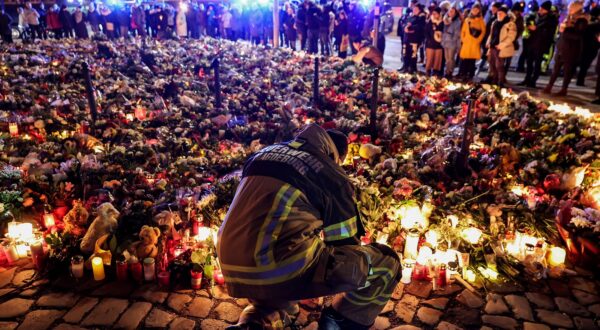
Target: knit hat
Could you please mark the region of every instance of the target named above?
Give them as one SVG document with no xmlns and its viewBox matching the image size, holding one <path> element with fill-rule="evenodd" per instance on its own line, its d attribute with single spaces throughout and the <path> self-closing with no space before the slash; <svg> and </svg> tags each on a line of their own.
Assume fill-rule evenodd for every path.
<svg viewBox="0 0 600 330">
<path fill-rule="evenodd" d="M 502 7 L 501 5 L 499 9 L 498 7 L 498 11 L 503 11 L 501 12 L 507 13 L 509 10 L 508 6 L 504 5 L 502 5 Z"/>
<path fill-rule="evenodd" d="M 502 2 L 495 2 L 492 4 L 492 8 L 493 7 L 500 9 L 503 5 Z"/>
<path fill-rule="evenodd" d="M 343 160 L 348 150 L 348 139 L 346 135 L 340 131 L 331 129 L 326 131 L 327 133 L 333 141 L 335 145 L 339 155 L 340 159 L 342 159 Z"/>
<path fill-rule="evenodd" d="M 434 7 L 432 10 L 432 12 L 437 12 L 438 14 L 441 13 L 441 8 L 439 7 Z"/>
<path fill-rule="evenodd" d="M 551 11 L 552 7 L 552 2 L 550 1 L 546 1 L 542 3 L 540 7 L 546 10 L 547 11 Z"/>
<path fill-rule="evenodd" d="M 520 2 L 515 2 L 517 3 L 514 3 L 511 9 L 511 11 L 515 11 L 522 12 L 524 11 L 524 3 Z"/>
</svg>

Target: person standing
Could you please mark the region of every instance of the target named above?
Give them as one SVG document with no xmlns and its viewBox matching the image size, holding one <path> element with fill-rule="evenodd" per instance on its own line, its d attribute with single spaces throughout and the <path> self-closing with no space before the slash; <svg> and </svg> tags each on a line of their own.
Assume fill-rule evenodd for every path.
<svg viewBox="0 0 600 330">
<path fill-rule="evenodd" d="M 40 16 L 39 18 L 40 26 L 40 30 L 42 34 L 41 37 L 42 39 L 46 39 L 48 38 L 46 21 L 47 13 L 44 2 L 42 1 L 41 1 L 37 10 Z"/>
<path fill-rule="evenodd" d="M 12 31 L 10 26 L 13 20 L 12 19 L 5 11 L 3 7 L 0 7 L 0 38 L 1 36 L 3 42 L 6 43 L 12 43 L 13 41 L 12 35 Z"/>
<path fill-rule="evenodd" d="M 117 8 L 115 12 L 116 18 L 117 18 L 119 37 L 123 38 L 127 38 L 129 35 L 129 27 L 131 23 L 131 19 L 130 12 L 129 8 L 124 5 Z"/>
<path fill-rule="evenodd" d="M 196 12 L 198 8 L 196 4 L 192 3 L 186 2 L 188 8 L 185 13 L 186 17 L 187 34 L 189 38 L 199 39 L 197 38 L 199 37 L 198 32 L 197 13 Z"/>
<path fill-rule="evenodd" d="M 600 105 L 600 53 L 598 53 L 598 57 L 596 59 L 596 65 L 595 70 L 597 77 L 596 76 L 595 96 L 598 97 L 597 99 L 592 101 L 591 103 L 596 105 Z M 600 36 L 597 36 L 596 39 L 597 42 L 600 42 Z"/>
<path fill-rule="evenodd" d="M 521 47 L 521 38 L 522 38 L 525 26 L 523 14 L 524 7 L 524 3 L 520 2 L 515 2 L 511 8 L 510 13 L 514 18 L 514 22 L 516 26 L 517 32 L 516 37 L 514 43 L 514 47 L 516 53 Z M 509 71 L 512 60 L 512 56 L 506 59 L 505 66 L 505 72 Z"/>
<path fill-rule="evenodd" d="M 413 7 L 411 16 L 408 19 L 404 27 L 403 54 L 404 52 L 404 68 L 406 73 L 416 73 L 417 69 L 417 61 L 418 51 L 424 38 L 426 20 L 423 5 L 418 4 Z"/>
<path fill-rule="evenodd" d="M 49 9 L 46 17 L 47 23 L 46 23 L 48 27 L 53 34 L 55 39 L 61 39 L 62 37 L 62 27 L 59 16 L 59 8 L 57 4 L 53 4 Z"/>
<path fill-rule="evenodd" d="M 297 35 L 295 27 L 295 14 L 292 6 L 288 6 L 286 10 L 286 14 L 282 23 L 284 30 L 285 36 L 286 46 L 292 49 L 292 50 L 296 50 Z"/>
<path fill-rule="evenodd" d="M 187 11 L 189 10 L 188 5 L 187 3 L 180 3 L 179 6 L 176 16 L 176 34 L 178 38 L 184 38 L 188 36 L 187 17 Z"/>
<path fill-rule="evenodd" d="M 541 73 L 542 62 L 544 61 L 544 55 L 550 50 L 558 24 L 557 18 L 551 13 L 552 5 L 551 1 L 546 1 L 541 4 L 538 10 L 537 14 L 533 14 L 533 20 L 528 19 L 529 22 L 526 27 L 528 36 L 526 46 L 523 51 L 528 53 L 525 55 L 526 61 L 526 73 L 524 81 L 518 84 L 532 88 L 536 88 L 536 83 Z"/>
<path fill-rule="evenodd" d="M 508 7 L 504 5 L 497 10 L 497 18 L 492 24 L 490 33 L 487 42 L 489 69 L 489 73 L 486 81 L 502 87 L 506 84 L 506 68 L 505 63 L 507 59 L 513 56 L 515 51 L 514 42 L 516 38 L 517 32 L 516 24 L 514 22 L 514 16 L 508 14 Z"/>
<path fill-rule="evenodd" d="M 215 9 L 214 5 L 210 4 L 212 5 L 208 5 L 206 13 L 206 17 L 207 31 L 208 36 L 215 38 L 217 37 L 219 33 L 218 29 L 219 25 L 219 22 L 217 17 L 217 13 Z"/>
<path fill-rule="evenodd" d="M 347 17 L 348 15 L 348 32 L 352 49 L 354 55 L 358 50 L 354 48 L 355 41 L 363 39 L 362 34 L 364 26 L 365 15 L 355 2 L 350 2 L 348 6 Z"/>
<path fill-rule="evenodd" d="M 448 78 L 452 78 L 456 63 L 456 59 L 459 48 L 460 50 L 461 39 L 460 41 L 461 33 L 461 25 L 462 23 L 459 10 L 455 5 L 448 10 L 443 22 L 444 27 L 442 35 L 442 44 L 445 60 L 445 76 Z"/>
<path fill-rule="evenodd" d="M 35 40 L 36 36 L 42 40 L 43 35 L 41 30 L 41 26 L 39 20 L 40 16 L 36 9 L 33 8 L 31 2 L 26 2 L 24 11 L 23 12 L 23 16 L 29 32 L 32 41 Z"/>
<path fill-rule="evenodd" d="M 88 8 L 87 19 L 90 25 L 93 34 L 95 34 L 99 33 L 100 29 L 101 21 L 101 16 L 94 2 L 91 2 Z"/>
<path fill-rule="evenodd" d="M 522 36 L 522 50 L 518 60 L 516 71 L 519 72 L 525 72 L 525 66 L 527 59 L 528 54 L 532 51 L 530 49 L 530 44 L 531 36 L 532 32 L 529 27 L 535 25 L 535 22 L 538 8 L 536 11 L 531 11 L 529 15 L 525 18 L 524 23 L 524 30 Z M 531 5 L 527 8 L 532 7 Z"/>
<path fill-rule="evenodd" d="M 321 50 L 321 55 L 327 56 L 331 56 L 331 46 L 329 28 L 330 30 L 330 11 L 328 7 L 324 7 L 320 9 L 319 26 L 319 38 Z"/>
<path fill-rule="evenodd" d="M 320 28 L 320 24 L 321 10 L 314 3 L 310 2 L 309 7 L 307 13 L 307 19 L 306 21 L 307 31 L 308 53 L 314 54 L 318 53 L 319 32 Z"/>
<path fill-rule="evenodd" d="M 475 62 L 481 58 L 481 45 L 485 32 L 486 26 L 481 13 L 481 5 L 478 3 L 474 3 L 468 15 L 463 24 L 461 30 L 461 39 L 462 43 L 459 55 L 460 59 L 459 76 L 466 81 L 472 81 L 475 74 Z"/>
<path fill-rule="evenodd" d="M 142 38 L 146 36 L 146 14 L 144 9 L 141 5 L 141 2 L 136 2 L 132 8 L 132 28 L 136 31 L 138 36 L 142 37 Z"/>
<path fill-rule="evenodd" d="M 232 40 L 232 19 L 233 17 L 231 12 L 229 8 L 224 8 L 223 14 L 221 15 L 221 19 L 224 32 L 224 37 L 230 40 Z"/>
<path fill-rule="evenodd" d="M 336 48 L 338 52 L 338 56 L 341 58 L 346 58 L 349 45 L 348 22 L 346 14 L 344 10 L 341 10 L 338 15 L 334 23 L 335 24 L 334 29 L 334 34 L 335 38 Z"/>
<path fill-rule="evenodd" d="M 300 4 L 299 9 L 298 7 L 295 23 L 295 28 L 297 32 L 298 36 L 300 40 L 300 50 L 306 50 L 307 40 L 306 17 L 307 19 L 308 1 L 306 0 Z"/>
<path fill-rule="evenodd" d="M 491 26 L 496 19 L 497 10 L 502 6 L 502 2 L 494 2 L 491 6 L 486 14 L 487 18 L 485 31 L 483 41 L 481 45 L 482 48 L 481 53 L 483 54 L 487 54 L 488 49 L 485 41 L 488 40 L 489 34 L 491 30 Z M 486 59 L 484 55 L 479 63 L 478 72 L 485 70 Z"/>
<path fill-rule="evenodd" d="M 108 39 L 114 39 L 116 36 L 116 20 L 113 11 L 107 6 L 104 4 L 100 10 L 101 20 L 104 32 Z"/>
<path fill-rule="evenodd" d="M 198 31 L 199 37 L 203 37 L 207 35 L 207 25 L 206 8 L 204 4 L 200 3 L 196 12 L 196 21 L 198 25 Z"/>
<path fill-rule="evenodd" d="M 579 63 L 579 68 L 576 85 L 579 86 L 585 86 L 585 79 L 589 69 L 599 50 L 600 44 L 597 40 L 597 35 L 600 31 L 600 23 L 598 20 L 598 10 L 592 10 L 590 13 L 590 21 L 584 32 L 583 39 L 583 45 L 581 61 Z"/>
<path fill-rule="evenodd" d="M 87 39 L 89 38 L 86 24 L 85 15 L 82 10 L 82 6 L 78 6 L 74 12 L 72 17 L 74 24 L 75 30 L 75 34 L 78 39 Z"/>
<path fill-rule="evenodd" d="M 562 69 L 564 72 L 563 82 L 561 90 L 554 95 L 559 96 L 566 96 L 570 82 L 574 74 L 577 63 L 581 58 L 583 46 L 583 34 L 588 24 L 588 19 L 583 10 L 583 2 L 575 1 L 569 4 L 567 16 L 558 28 L 560 34 L 556 49 L 555 62 L 549 82 L 543 91 L 545 93 L 551 93 L 554 85 Z"/>
<path fill-rule="evenodd" d="M 62 5 L 59 13 L 59 17 L 63 30 L 63 36 L 66 38 L 72 38 L 74 37 L 73 28 L 74 27 L 72 14 L 69 11 L 66 5 Z"/>
<path fill-rule="evenodd" d="M 426 75 L 441 75 L 442 63 L 443 56 L 442 37 L 444 26 L 441 14 L 441 8 L 436 7 L 431 10 L 430 17 L 426 24 L 425 31 L 425 46 L 426 52 L 425 59 L 426 57 L 425 71 Z"/>
</svg>

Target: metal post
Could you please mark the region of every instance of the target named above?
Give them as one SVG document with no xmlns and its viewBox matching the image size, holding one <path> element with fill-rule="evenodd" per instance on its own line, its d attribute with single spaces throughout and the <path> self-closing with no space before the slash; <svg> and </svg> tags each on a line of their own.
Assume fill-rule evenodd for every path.
<svg viewBox="0 0 600 330">
<path fill-rule="evenodd" d="M 213 61 L 212 64 L 213 69 L 214 73 L 214 87 L 215 93 L 216 109 L 221 108 L 221 88 L 220 83 L 219 64 L 219 60 L 217 56 Z"/>
<path fill-rule="evenodd" d="M 378 133 L 377 128 L 377 118 L 378 96 L 378 88 L 379 72 L 379 68 L 374 69 L 374 75 L 372 85 L 371 110 L 370 108 L 370 126 L 371 134 L 374 141 L 377 137 Z"/>
<path fill-rule="evenodd" d="M 83 62 L 83 72 L 85 83 L 86 92 L 92 120 L 92 127 L 95 127 L 95 123 L 97 119 L 98 112 L 97 111 L 97 107 L 94 90 L 88 64 L 87 62 Z"/>
<path fill-rule="evenodd" d="M 374 25 L 373 29 L 374 33 L 373 39 L 373 43 L 372 43 L 375 48 L 379 49 L 378 46 L 379 29 L 380 21 L 380 7 L 379 3 L 376 3 L 374 9 Z"/>
<path fill-rule="evenodd" d="M 280 28 L 279 2 L 278 0 L 274 0 L 273 7 L 273 46 L 274 48 L 278 48 L 280 44 L 280 39 L 279 41 L 280 32 L 279 34 Z"/>
<path fill-rule="evenodd" d="M 472 111 L 473 103 L 473 99 L 468 99 L 467 104 L 468 108 L 463 130 L 463 137 L 461 143 L 461 148 L 459 154 L 457 158 L 457 165 L 456 163 L 457 172 L 461 174 L 466 172 L 468 168 L 467 165 L 469 153 L 470 146 L 472 139 L 472 135 L 473 115 Z"/>
<path fill-rule="evenodd" d="M 314 66 L 313 87 L 313 103 L 316 108 L 319 104 L 319 58 L 318 56 L 314 56 Z"/>
</svg>

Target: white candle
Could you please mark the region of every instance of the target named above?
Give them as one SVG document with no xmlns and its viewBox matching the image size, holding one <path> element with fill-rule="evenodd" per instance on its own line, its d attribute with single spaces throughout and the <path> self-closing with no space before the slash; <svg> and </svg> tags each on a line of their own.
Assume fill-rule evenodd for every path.
<svg viewBox="0 0 600 330">
<path fill-rule="evenodd" d="M 19 258 L 24 258 L 28 256 L 28 253 L 29 249 L 27 245 L 23 244 L 20 244 L 16 245 L 16 250 Z"/>
<path fill-rule="evenodd" d="M 19 260 L 19 255 L 15 245 L 13 244 L 11 244 L 6 250 L 6 254 L 8 263 L 11 264 Z"/>
<path fill-rule="evenodd" d="M 155 277 L 155 262 L 154 258 L 145 258 L 144 261 L 144 279 L 149 282 L 154 281 Z"/>
<path fill-rule="evenodd" d="M 418 253 L 419 233 L 417 229 L 411 229 L 407 235 L 404 250 L 404 257 L 410 259 L 416 259 L 418 255 Z"/>
<path fill-rule="evenodd" d="M 82 278 L 84 274 L 84 266 L 83 257 L 81 256 L 74 256 L 71 261 L 71 272 L 74 278 Z"/>
<path fill-rule="evenodd" d="M 551 267 L 552 266 L 560 266 L 564 264 L 566 256 L 566 252 L 565 249 L 558 247 L 552 247 L 550 250 L 548 261 Z"/>
</svg>

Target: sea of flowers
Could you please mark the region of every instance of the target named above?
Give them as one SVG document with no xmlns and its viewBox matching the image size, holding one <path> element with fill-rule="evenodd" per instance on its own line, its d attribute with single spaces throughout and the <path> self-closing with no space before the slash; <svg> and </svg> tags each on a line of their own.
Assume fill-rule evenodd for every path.
<svg viewBox="0 0 600 330">
<path fill-rule="evenodd" d="M 239 171 L 247 156 L 265 146 L 290 139 L 299 128 L 311 122 L 349 134 L 350 150 L 344 166 L 357 190 L 356 200 L 368 233 L 362 241 L 388 244 L 405 257 L 405 266 L 459 262 L 465 278 L 481 277 L 560 276 L 565 267 L 600 257 L 600 116 L 587 110 L 539 100 L 490 85 L 459 84 L 443 79 L 385 71 L 380 72 L 376 133 L 371 131 L 369 122 L 373 69 L 337 58 L 322 59 L 320 66 L 320 103 L 312 101 L 313 57 L 304 53 L 211 39 L 195 40 L 137 41 L 44 41 L 34 44 L 0 45 L 0 233 L 6 233 L 2 246 L 8 263 L 12 256 L 43 256 L 49 276 L 73 274 L 72 260 L 90 257 L 80 249 L 95 221 L 117 221 L 115 227 L 103 230 L 111 236 L 93 249 L 106 266 L 127 262 L 131 255 L 154 256 L 159 269 L 170 269 L 172 278 L 192 267 L 203 267 L 206 273 L 219 269 L 214 253 L 214 233 L 224 217 L 239 180 Z M 89 64 L 99 114 L 93 121 L 84 84 L 83 61 Z M 214 73 L 210 63 L 219 57 L 221 107 L 216 106 Z M 161 230 L 154 238 L 138 234 L 153 225 Z M 457 170 L 461 151 L 467 151 L 466 169 Z M 111 203 L 117 211 L 111 218 L 101 205 Z M 464 127 L 472 124 L 471 138 L 465 139 Z"/>
</svg>

